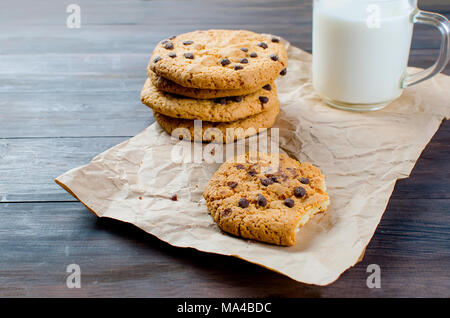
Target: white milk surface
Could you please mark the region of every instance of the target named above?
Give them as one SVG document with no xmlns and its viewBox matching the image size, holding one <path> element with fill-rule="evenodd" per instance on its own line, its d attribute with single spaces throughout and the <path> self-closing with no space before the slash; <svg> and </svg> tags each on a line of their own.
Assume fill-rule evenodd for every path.
<svg viewBox="0 0 450 318">
<path fill-rule="evenodd" d="M 373 1 L 378 7 L 368 7 L 368 2 L 355 0 L 322 0 L 315 4 L 313 15 L 313 86 L 319 94 L 334 101 L 356 104 L 370 104 L 386 102 L 392 100 L 401 95 L 401 83 L 406 71 L 412 34 L 413 25 L 410 19 L 413 9 L 407 0 L 391 1 Z"/>
</svg>

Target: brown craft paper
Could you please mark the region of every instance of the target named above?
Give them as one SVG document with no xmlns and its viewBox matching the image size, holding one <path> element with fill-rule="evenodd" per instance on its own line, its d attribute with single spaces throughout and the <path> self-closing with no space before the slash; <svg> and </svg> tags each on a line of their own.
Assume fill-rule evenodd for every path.
<svg viewBox="0 0 450 318">
<path fill-rule="evenodd" d="M 291 247 L 279 247 L 238 238 L 222 233 L 209 214 L 202 196 L 203 187 L 221 164 L 193 163 L 175 163 L 170 158 L 175 142 L 155 123 L 136 136 L 98 155 L 87 165 L 72 170 L 58 177 L 56 181 L 97 215 L 131 223 L 171 245 L 194 248 L 201 251 L 233 256 L 255 263 L 305 283 L 323 285 L 331 284 L 347 269 L 359 261 L 383 214 L 397 179 L 408 177 L 416 161 L 444 118 L 450 115 L 450 78 L 442 75 L 406 90 L 402 97 L 381 111 L 370 113 L 347 112 L 328 107 L 318 97 L 311 86 L 311 55 L 297 48 L 287 45 L 289 54 L 289 70 L 287 75 L 276 81 L 282 108 L 275 127 L 280 127 L 280 149 L 301 161 L 309 161 L 320 167 L 325 174 L 331 205 L 326 213 L 317 215 L 299 231 L 296 245 Z M 178 194 L 178 201 L 171 201 L 172 194 Z"/>
</svg>

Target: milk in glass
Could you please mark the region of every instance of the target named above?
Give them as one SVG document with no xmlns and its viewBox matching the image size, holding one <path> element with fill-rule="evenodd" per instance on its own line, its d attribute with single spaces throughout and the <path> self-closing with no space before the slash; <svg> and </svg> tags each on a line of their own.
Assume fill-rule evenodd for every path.
<svg viewBox="0 0 450 318">
<path fill-rule="evenodd" d="M 414 9 L 408 0 L 402 1 L 376 0 L 371 2 L 355 0 L 320 0 L 315 3 L 313 15 L 313 85 L 317 92 L 325 99 L 332 103 L 371 104 L 389 102 L 402 94 L 401 83 L 404 77 L 407 64 L 413 28 L 411 17 Z"/>
</svg>

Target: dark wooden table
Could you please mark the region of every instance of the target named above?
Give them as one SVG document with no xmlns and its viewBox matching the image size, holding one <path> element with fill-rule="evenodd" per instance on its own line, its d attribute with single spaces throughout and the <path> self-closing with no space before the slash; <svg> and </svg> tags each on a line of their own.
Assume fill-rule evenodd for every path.
<svg viewBox="0 0 450 318">
<path fill-rule="evenodd" d="M 311 297 L 450 296 L 450 124 L 446 121 L 423 153 L 410 178 L 398 182 L 386 212 L 367 250 L 363 261 L 343 274 L 337 282 L 327 287 L 318 287 L 301 284 L 270 271 L 234 258 L 208 254 L 189 249 L 174 248 L 130 225 L 108 219 L 98 219 L 53 182 L 53 178 L 70 169 L 87 163 L 97 154 L 138 133 L 154 121 L 149 109 L 139 102 L 139 92 L 146 76 L 145 68 L 154 45 L 164 37 L 196 29 L 219 28 L 241 28 L 277 34 L 306 50 L 311 51 L 311 1 L 296 1 L 292 0 L 200 1 L 76 0 L 81 9 L 81 28 L 68 29 L 66 25 L 66 8 L 72 1 L 31 1 L 1 1 L 0 8 L 0 296 L 71 296 L 236 297 L 264 296 Z M 437 31 L 420 26 L 415 33 L 410 65 L 424 67 L 432 64 L 438 52 L 439 38 Z M 66 288 L 66 267 L 73 262 L 81 266 L 81 289 Z M 367 267 L 370 263 L 381 266 L 381 289 L 366 288 Z M 446 0 L 421 1 L 421 8 L 450 16 L 450 2 Z"/>
</svg>

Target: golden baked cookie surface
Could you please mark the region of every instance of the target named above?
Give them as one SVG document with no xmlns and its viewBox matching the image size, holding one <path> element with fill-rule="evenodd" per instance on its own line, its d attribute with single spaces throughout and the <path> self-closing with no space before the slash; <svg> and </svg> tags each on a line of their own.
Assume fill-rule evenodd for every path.
<svg viewBox="0 0 450 318">
<path fill-rule="evenodd" d="M 196 31 L 179 35 L 162 41 L 155 48 L 148 66 L 151 71 L 184 87 L 207 89 L 255 89 L 273 81 L 287 66 L 288 59 L 286 50 L 277 37 L 271 37 L 244 30 L 208 30 L 206 31 Z"/>
<path fill-rule="evenodd" d="M 215 221 L 222 230 L 234 235 L 278 245 L 289 246 L 295 244 L 295 237 L 298 228 L 303 225 L 316 213 L 325 211 L 329 203 L 329 200 L 325 185 L 325 178 L 318 168 L 309 163 L 301 163 L 283 154 L 269 154 L 252 152 L 239 156 L 232 161 L 225 162 L 212 177 L 204 190 L 204 198 L 211 214 Z"/>
<path fill-rule="evenodd" d="M 153 84 L 150 79 L 147 79 L 141 93 L 141 102 L 148 106 L 157 112 L 167 116 L 175 118 L 194 119 L 216 122 L 229 122 L 234 121 L 272 109 L 278 108 L 279 103 L 275 85 L 273 84 L 266 86 L 251 94 L 242 96 L 225 97 L 217 99 L 202 100 L 184 97 L 163 92 L 157 89 Z"/>
<path fill-rule="evenodd" d="M 161 91 L 184 96 L 192 98 L 201 99 L 211 99 L 223 97 L 247 95 L 253 93 L 261 88 L 261 87 L 254 88 L 250 89 L 206 89 L 192 88 L 184 87 L 178 84 L 160 76 L 155 74 L 152 70 L 148 70 L 148 76 L 151 80 L 153 84 L 157 89 Z M 269 83 L 262 86 L 265 87 L 271 83 Z"/>
<path fill-rule="evenodd" d="M 263 112 L 236 121 L 228 122 L 216 122 L 202 121 L 201 125 L 201 129 L 195 129 L 194 120 L 172 118 L 153 111 L 154 116 L 156 120 L 167 133 L 171 134 L 178 128 L 186 128 L 189 132 L 188 136 L 183 135 L 184 138 L 190 137 L 191 140 L 194 140 L 194 135 L 196 141 L 202 141 L 207 142 L 212 141 L 220 143 L 228 143 L 254 135 L 263 131 L 273 126 L 279 111 L 279 104 L 277 100 L 274 106 Z"/>
</svg>

